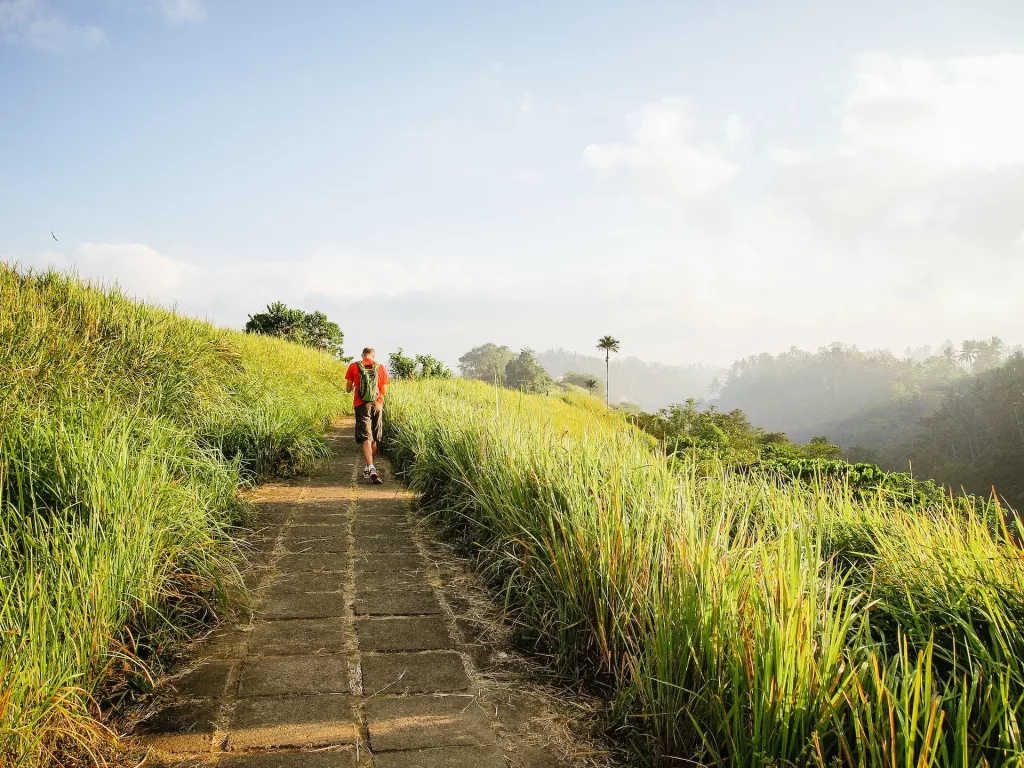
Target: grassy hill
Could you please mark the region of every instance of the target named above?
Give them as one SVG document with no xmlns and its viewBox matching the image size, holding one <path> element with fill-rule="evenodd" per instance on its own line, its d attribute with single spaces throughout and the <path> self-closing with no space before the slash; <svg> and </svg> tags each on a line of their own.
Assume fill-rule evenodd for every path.
<svg viewBox="0 0 1024 768">
<path fill-rule="evenodd" d="M 551 657 L 565 674 L 605 691 L 620 727 L 642 760 L 651 765 L 703 764 L 757 766 L 987 766 L 1024 764 L 1024 552 L 995 516 L 980 518 L 970 506 L 920 509 L 902 505 L 885 496 L 859 498 L 841 484 L 784 482 L 699 461 L 668 462 L 651 439 L 587 396 L 548 397 L 523 395 L 468 381 L 400 383 L 389 393 L 388 447 L 399 469 L 450 530 L 478 552 L 482 570 L 497 591 L 506 595 L 525 644 Z"/>
<path fill-rule="evenodd" d="M 186 632 L 219 607 L 237 555 L 231 532 L 247 513 L 236 492 L 241 485 L 266 476 L 299 470 L 325 451 L 320 436 L 330 417 L 351 405 L 342 395 L 343 369 L 337 361 L 321 353 L 270 338 L 232 332 L 127 299 L 117 291 L 95 288 L 58 273 L 24 274 L 0 264 L 0 722 L 0 765 L 40 764 L 53 757 L 88 753 L 104 738 L 100 705 L 122 691 L 167 633 Z"/>
</svg>

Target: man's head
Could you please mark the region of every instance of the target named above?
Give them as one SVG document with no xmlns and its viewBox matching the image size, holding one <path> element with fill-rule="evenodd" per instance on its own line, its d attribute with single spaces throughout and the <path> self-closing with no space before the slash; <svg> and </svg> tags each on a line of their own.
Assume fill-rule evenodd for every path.
<svg viewBox="0 0 1024 768">
<path fill-rule="evenodd" d="M 363 359 L 368 360 L 373 360 L 375 356 L 375 349 L 371 347 L 367 347 L 363 349 L 362 354 Z"/>
</svg>

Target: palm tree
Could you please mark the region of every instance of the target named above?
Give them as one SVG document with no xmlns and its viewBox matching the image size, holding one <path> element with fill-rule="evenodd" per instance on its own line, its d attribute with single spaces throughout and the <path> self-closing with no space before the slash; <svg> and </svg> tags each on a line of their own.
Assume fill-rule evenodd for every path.
<svg viewBox="0 0 1024 768">
<path fill-rule="evenodd" d="M 988 349 L 991 356 L 993 364 L 998 364 L 1002 359 L 1004 346 L 1004 342 L 997 336 L 992 336 L 988 341 Z"/>
<path fill-rule="evenodd" d="M 609 334 L 599 339 L 597 347 L 600 350 L 604 350 L 606 355 L 606 405 L 609 405 L 610 365 L 610 353 L 619 351 L 620 342 Z"/>
<path fill-rule="evenodd" d="M 977 340 L 966 340 L 962 342 L 961 351 L 957 358 L 961 361 L 969 364 L 973 373 L 975 362 L 978 358 L 981 351 Z"/>
</svg>

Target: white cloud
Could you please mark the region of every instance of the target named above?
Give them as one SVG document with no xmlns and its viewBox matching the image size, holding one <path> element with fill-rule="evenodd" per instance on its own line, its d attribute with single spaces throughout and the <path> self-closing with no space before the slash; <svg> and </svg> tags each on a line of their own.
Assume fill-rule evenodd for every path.
<svg viewBox="0 0 1024 768">
<path fill-rule="evenodd" d="M 948 167 L 992 167 L 1024 163 L 1024 98 L 1024 56 L 1002 55 L 933 60 L 897 57 L 880 53 L 870 53 L 858 58 L 850 95 L 840 111 L 845 138 L 850 152 L 882 149 L 929 164 Z"/>
<path fill-rule="evenodd" d="M 52 8 L 46 0 L 8 0 L 0 3 L 0 39 L 53 53 L 77 49 L 94 49 L 107 41 L 103 30 L 93 25 L 72 23 L 60 12 Z"/>
<path fill-rule="evenodd" d="M 82 243 L 70 255 L 49 250 L 22 260 L 25 266 L 43 268 L 51 266 L 61 270 L 75 270 L 81 277 L 107 283 L 116 283 L 130 296 L 167 305 L 177 304 L 187 311 L 204 315 L 221 315 L 226 285 L 235 298 L 229 301 L 229 306 L 239 305 L 238 297 L 243 297 L 246 306 L 280 300 L 298 305 L 315 295 L 335 301 L 391 299 L 412 293 L 467 288 L 468 284 L 463 271 L 450 262 L 431 260 L 403 261 L 384 259 L 369 254 L 324 247 L 305 258 L 291 261 L 267 261 L 238 265 L 203 265 L 164 254 L 143 243 Z M 362 279 L 366 274 L 372 274 L 372 279 Z"/>
<path fill-rule="evenodd" d="M 727 143 L 732 147 L 744 147 L 748 146 L 751 140 L 751 134 L 749 128 L 737 114 L 730 114 L 727 118 L 725 124 L 725 135 Z"/>
<path fill-rule="evenodd" d="M 906 59 L 872 53 L 858 58 L 848 95 L 839 112 L 840 122 L 833 150 L 814 152 L 778 172 L 778 189 L 794 215 L 804 216 L 819 236 L 848 252 L 865 245 L 889 254 L 888 259 L 915 260 L 934 269 L 961 257 L 974 261 L 1007 258 L 1024 222 L 1024 143 L 1019 139 L 1024 133 L 1024 56 L 995 56 L 940 60 Z"/>
<path fill-rule="evenodd" d="M 205 0 L 162 0 L 163 10 L 166 18 L 172 23 L 195 22 L 202 22 L 206 16 Z"/>
<path fill-rule="evenodd" d="M 644 106 L 626 119 L 632 129 L 631 141 L 624 143 L 589 144 L 583 151 L 583 163 L 599 178 L 623 177 L 637 182 L 646 187 L 686 200 L 700 198 L 730 182 L 738 174 L 739 167 L 724 156 L 721 150 L 713 146 L 694 144 L 694 124 L 689 103 L 684 99 L 664 98 Z M 738 117 L 732 122 L 730 139 L 737 139 L 743 126 Z"/>
</svg>

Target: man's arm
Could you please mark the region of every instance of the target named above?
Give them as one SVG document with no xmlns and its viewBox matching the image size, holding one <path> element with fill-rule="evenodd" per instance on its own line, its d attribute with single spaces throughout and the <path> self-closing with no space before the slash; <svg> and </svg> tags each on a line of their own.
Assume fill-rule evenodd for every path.
<svg viewBox="0 0 1024 768">
<path fill-rule="evenodd" d="M 354 387 L 354 383 L 350 380 L 346 380 L 346 391 L 347 393 L 351 393 L 353 391 Z"/>
</svg>

